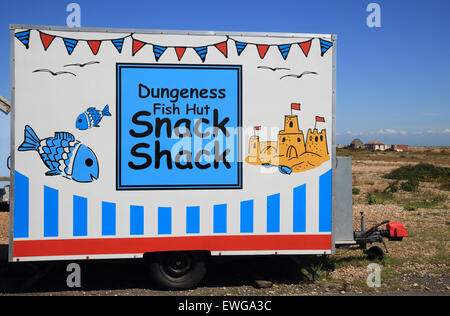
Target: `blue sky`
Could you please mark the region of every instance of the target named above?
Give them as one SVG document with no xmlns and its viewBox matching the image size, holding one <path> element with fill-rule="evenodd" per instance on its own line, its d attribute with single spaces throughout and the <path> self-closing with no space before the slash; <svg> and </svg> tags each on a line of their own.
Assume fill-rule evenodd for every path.
<svg viewBox="0 0 450 316">
<path fill-rule="evenodd" d="M 81 7 L 81 23 L 83 27 L 107 27 L 157 29 L 308 33 L 338 33 L 337 86 L 337 144 L 345 144 L 357 137 L 365 141 L 378 138 L 388 144 L 397 143 L 413 145 L 450 145 L 450 43 L 446 35 L 450 27 L 450 1 L 446 0 L 386 0 L 370 1 L 360 0 L 274 1 L 230 0 L 226 1 L 204 0 L 176 1 L 172 0 L 160 1 L 129 0 L 125 1 L 89 0 L 69 1 L 59 0 L 0 1 L 0 95 L 10 99 L 9 70 L 9 24 L 60 25 L 65 26 L 68 14 L 65 9 L 70 2 L 77 2 Z M 0 112 L 0 175 L 7 175 L 6 160 L 9 154 L 9 117 Z M 371 2 L 377 2 L 381 8 L 381 28 L 369 28 L 366 23 L 367 16 L 366 7 Z"/>
</svg>

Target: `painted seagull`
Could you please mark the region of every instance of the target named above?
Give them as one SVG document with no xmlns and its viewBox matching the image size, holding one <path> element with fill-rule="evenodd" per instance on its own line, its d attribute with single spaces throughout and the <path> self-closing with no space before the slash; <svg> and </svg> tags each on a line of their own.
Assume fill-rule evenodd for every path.
<svg viewBox="0 0 450 316">
<path fill-rule="evenodd" d="M 281 68 L 279 67 L 273 68 L 266 66 L 258 66 L 257 68 L 261 69 L 265 69 L 273 71 L 282 70 L 291 70 L 288 68 Z"/>
<path fill-rule="evenodd" d="M 304 75 L 311 74 L 317 74 L 315 75 L 319 74 L 316 72 L 306 71 L 298 75 L 296 74 L 292 74 L 286 75 L 280 78 L 280 80 L 286 77 L 291 77 L 300 78 Z"/>
<path fill-rule="evenodd" d="M 82 68 L 86 66 L 95 64 L 99 64 L 101 62 L 95 61 L 90 61 L 92 62 L 88 62 L 83 64 L 78 63 L 76 64 L 72 64 L 64 65 L 64 67 L 77 66 Z"/>
<path fill-rule="evenodd" d="M 54 76 L 56 76 L 64 74 L 70 74 L 74 76 L 76 76 L 77 75 L 71 72 L 62 71 L 58 72 L 54 72 L 48 69 L 37 69 L 39 70 L 34 70 L 33 73 L 42 72 L 47 72 Z"/>
</svg>

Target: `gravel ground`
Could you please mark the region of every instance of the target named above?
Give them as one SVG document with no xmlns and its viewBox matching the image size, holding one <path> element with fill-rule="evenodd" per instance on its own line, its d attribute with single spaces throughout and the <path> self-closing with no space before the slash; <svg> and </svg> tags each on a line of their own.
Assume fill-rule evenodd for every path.
<svg viewBox="0 0 450 316">
<path fill-rule="evenodd" d="M 436 184 L 421 183 L 419 192 L 411 193 L 397 193 L 395 199 L 378 205 L 368 205 L 365 198 L 367 194 L 377 189 L 382 191 L 390 181 L 380 176 L 408 162 L 358 160 L 353 160 L 353 184 L 362 191 L 354 197 L 354 230 L 360 230 L 360 212 L 364 212 L 366 220 L 366 228 L 388 219 L 394 222 L 403 222 L 410 236 L 401 242 L 386 242 L 389 252 L 385 260 L 376 262 L 381 266 L 381 288 L 371 288 L 367 286 L 366 281 L 369 274 L 366 267 L 371 263 L 360 250 L 337 250 L 337 254 L 325 260 L 314 258 L 301 258 L 320 274 L 320 279 L 314 281 L 308 272 L 288 257 L 284 256 L 270 257 L 236 258 L 226 262 L 215 260 L 210 263 L 207 276 L 197 289 L 186 291 L 165 292 L 152 288 L 152 283 L 147 278 L 146 266 L 137 261 L 92 261 L 80 263 L 82 268 L 82 286 L 80 290 L 69 289 L 66 285 L 67 272 L 66 268 L 67 262 L 50 265 L 42 263 L 35 266 L 23 263 L 5 264 L 9 231 L 8 214 L 0 211 L 0 293 L 11 295 L 20 294 L 41 295 L 137 295 L 226 296 L 230 295 L 245 296 L 340 295 L 450 295 L 450 272 L 448 267 L 450 259 L 450 214 L 448 204 L 450 192 L 439 190 Z M 419 209 L 415 211 L 405 211 L 400 201 L 415 198 L 424 192 L 443 195 L 447 197 L 436 209 Z M 273 285 L 268 288 L 257 288 L 257 280 L 270 281 Z M 47 271 L 38 278 L 33 279 L 37 272 Z M 439 159 L 445 162 L 449 160 L 441 155 Z"/>
</svg>

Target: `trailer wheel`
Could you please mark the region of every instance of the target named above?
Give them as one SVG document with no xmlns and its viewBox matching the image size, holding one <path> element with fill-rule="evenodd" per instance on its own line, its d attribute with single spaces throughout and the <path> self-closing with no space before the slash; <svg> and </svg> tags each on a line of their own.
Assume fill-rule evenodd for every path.
<svg viewBox="0 0 450 316">
<path fill-rule="evenodd" d="M 200 253 L 190 252 L 167 252 L 150 256 L 149 265 L 150 275 L 158 287 L 165 290 L 185 290 L 195 288 L 205 276 L 206 272 L 205 256 Z"/>
<path fill-rule="evenodd" d="M 376 246 L 372 246 L 372 247 L 368 249 L 366 253 L 370 261 L 371 260 L 377 260 L 375 259 L 382 260 L 384 257 L 384 253 L 382 249 L 380 247 Z"/>
</svg>

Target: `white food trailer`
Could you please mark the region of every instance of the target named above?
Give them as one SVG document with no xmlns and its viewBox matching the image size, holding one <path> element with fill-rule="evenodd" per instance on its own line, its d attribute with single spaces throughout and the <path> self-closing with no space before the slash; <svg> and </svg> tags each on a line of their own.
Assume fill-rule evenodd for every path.
<svg viewBox="0 0 450 316">
<path fill-rule="evenodd" d="M 348 169 L 337 179 L 337 160 L 335 152 L 335 100 L 336 36 L 325 34 L 297 34 L 103 29 L 13 25 L 11 29 L 12 104 L 11 127 L 11 207 L 10 262 L 131 258 L 152 258 L 150 266 L 158 282 L 168 288 L 185 288 L 195 286 L 205 274 L 204 257 L 223 255 L 272 255 L 333 254 L 339 240 L 345 244 L 354 243 L 351 207 L 351 164 L 349 176 L 347 159 L 341 162 Z M 337 231 L 342 236 L 336 241 L 336 193 L 339 189 L 347 196 L 341 209 L 347 213 Z M 346 185 L 335 186 L 340 178 Z"/>
</svg>

